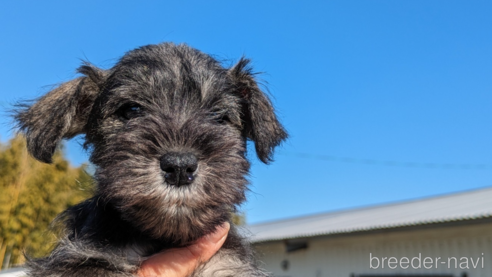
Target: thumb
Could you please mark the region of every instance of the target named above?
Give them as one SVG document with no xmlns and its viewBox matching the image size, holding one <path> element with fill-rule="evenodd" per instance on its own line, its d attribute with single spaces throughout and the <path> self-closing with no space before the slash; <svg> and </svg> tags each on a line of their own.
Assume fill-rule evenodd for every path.
<svg viewBox="0 0 492 277">
<path fill-rule="evenodd" d="M 187 247 L 170 249 L 152 256 L 143 262 L 137 274 L 140 277 L 158 277 L 162 276 L 171 277 L 185 277 L 192 273 L 200 264 L 209 260 L 221 247 L 225 241 L 230 227 L 229 223 L 225 222 L 212 233 L 206 235 Z"/>
</svg>

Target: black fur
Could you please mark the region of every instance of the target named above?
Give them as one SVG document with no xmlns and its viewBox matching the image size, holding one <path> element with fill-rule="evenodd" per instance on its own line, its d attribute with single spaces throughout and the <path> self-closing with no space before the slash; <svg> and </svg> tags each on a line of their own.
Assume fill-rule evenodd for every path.
<svg viewBox="0 0 492 277">
<path fill-rule="evenodd" d="M 20 106 L 15 117 L 21 130 L 26 136 L 29 152 L 40 161 L 49 162 L 57 146 L 63 138 L 70 138 L 78 134 L 85 134 L 85 145 L 91 152 L 90 160 L 96 167 L 95 178 L 97 185 L 95 196 L 64 212 L 58 219 L 64 223 L 64 234 L 52 254 L 45 258 L 28 261 L 32 276 L 131 276 L 145 257 L 167 248 L 186 245 L 212 231 L 224 221 L 230 221 L 231 212 L 245 200 L 249 164 L 245 157 L 247 139 L 254 141 L 258 158 L 265 163 L 271 161 L 273 150 L 288 136 L 277 119 L 268 97 L 259 89 L 247 59 L 242 59 L 231 69 L 225 68 L 210 56 L 184 45 L 164 44 L 145 46 L 129 52 L 110 70 L 102 70 L 86 63 L 77 70 L 84 76 L 63 84 L 31 105 Z M 208 276 L 214 272 L 218 276 L 267 276 L 257 266 L 250 249 L 233 227 L 223 248 L 206 264 L 197 269 L 193 276 Z M 166 153 L 188 153 L 198 159 L 198 166 L 192 183 L 184 186 L 174 186 L 167 182 L 159 161 Z"/>
</svg>

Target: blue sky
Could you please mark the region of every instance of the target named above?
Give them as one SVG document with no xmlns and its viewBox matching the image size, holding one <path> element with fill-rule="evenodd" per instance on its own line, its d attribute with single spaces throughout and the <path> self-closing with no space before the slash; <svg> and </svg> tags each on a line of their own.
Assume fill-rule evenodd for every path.
<svg viewBox="0 0 492 277">
<path fill-rule="evenodd" d="M 231 64 L 243 55 L 253 59 L 255 70 L 265 72 L 261 77 L 267 83 L 280 117 L 292 137 L 277 151 L 276 162 L 268 166 L 262 164 L 251 155 L 253 162 L 249 200 L 243 207 L 249 223 L 409 199 L 478 188 L 492 185 L 492 15 L 492 1 L 419 0 L 303 1 L 249 1 L 72 1 L 1 1 L 0 7 L 0 140 L 5 141 L 11 137 L 9 121 L 4 112 L 15 101 L 38 97 L 48 90 L 49 86 L 76 77 L 75 70 L 83 59 L 107 69 L 126 51 L 142 45 L 167 41 L 184 42 L 207 53 L 213 54 Z M 68 142 L 67 157 L 76 165 L 88 160 L 77 142 Z"/>
</svg>

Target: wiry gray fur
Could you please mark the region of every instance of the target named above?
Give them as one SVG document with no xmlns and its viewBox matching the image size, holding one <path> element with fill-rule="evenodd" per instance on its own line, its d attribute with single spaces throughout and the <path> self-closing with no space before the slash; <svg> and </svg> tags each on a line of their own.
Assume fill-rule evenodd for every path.
<svg viewBox="0 0 492 277">
<path fill-rule="evenodd" d="M 64 224 L 64 233 L 54 251 L 45 258 L 29 260 L 30 276 L 133 276 L 139 265 L 146 257 L 167 248 L 184 246 L 212 231 L 224 221 L 231 221 L 231 214 L 245 199 L 249 164 L 245 157 L 247 139 L 254 141 L 258 158 L 267 164 L 271 159 L 273 150 L 286 138 L 287 134 L 277 119 L 269 99 L 259 88 L 247 60 L 243 58 L 232 69 L 225 68 L 213 58 L 188 46 L 166 43 L 142 47 L 129 52 L 111 69 L 105 71 L 86 63 L 77 70 L 84 76 L 62 84 L 31 105 L 21 105 L 15 115 L 19 128 L 26 136 L 29 152 L 38 160 L 49 163 L 57 146 L 63 138 L 70 138 L 78 134 L 85 134 L 85 145 L 91 152 L 90 160 L 96 166 L 95 179 L 97 186 L 94 196 L 61 214 L 58 220 Z M 250 247 L 232 227 L 224 246 L 209 262 L 199 267 L 191 276 L 268 276 L 258 267 Z M 186 154 L 197 158 L 197 168 L 187 185 L 172 182 L 162 164 L 162 156 Z"/>
</svg>

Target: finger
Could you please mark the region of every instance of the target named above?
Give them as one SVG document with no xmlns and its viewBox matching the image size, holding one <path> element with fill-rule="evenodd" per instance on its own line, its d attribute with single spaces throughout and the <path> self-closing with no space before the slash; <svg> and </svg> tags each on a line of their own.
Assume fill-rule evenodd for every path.
<svg viewBox="0 0 492 277">
<path fill-rule="evenodd" d="M 220 226 L 212 233 L 205 236 L 201 238 L 195 243 L 187 247 L 191 254 L 200 262 L 208 261 L 220 248 L 223 244 L 227 237 L 228 232 L 230 228 L 230 223 L 226 222 Z"/>
<path fill-rule="evenodd" d="M 170 249 L 152 256 L 142 263 L 137 275 L 140 277 L 158 277 L 162 276 L 171 277 L 184 277 L 189 275 L 197 268 L 200 263 L 208 261 L 220 248 L 226 240 L 228 232 L 230 228 L 230 224 L 227 222 L 220 226 L 212 233 L 201 238 L 193 244 L 187 247 Z"/>
</svg>

